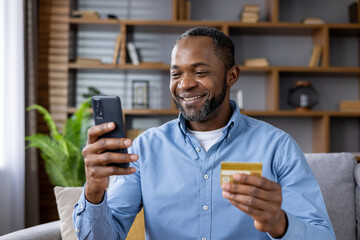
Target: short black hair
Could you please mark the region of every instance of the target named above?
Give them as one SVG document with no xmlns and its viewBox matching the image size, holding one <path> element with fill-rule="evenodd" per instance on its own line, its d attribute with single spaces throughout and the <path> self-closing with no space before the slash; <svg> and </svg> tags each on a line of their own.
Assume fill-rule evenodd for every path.
<svg viewBox="0 0 360 240">
<path fill-rule="evenodd" d="M 232 68 L 235 64 L 234 53 L 234 45 L 231 39 L 221 31 L 215 28 L 207 27 L 197 27 L 189 29 L 185 32 L 177 39 L 176 43 L 183 38 L 187 37 L 196 36 L 206 36 L 211 38 L 214 44 L 215 48 L 215 54 L 220 58 L 224 65 L 225 70 L 226 72 Z"/>
</svg>

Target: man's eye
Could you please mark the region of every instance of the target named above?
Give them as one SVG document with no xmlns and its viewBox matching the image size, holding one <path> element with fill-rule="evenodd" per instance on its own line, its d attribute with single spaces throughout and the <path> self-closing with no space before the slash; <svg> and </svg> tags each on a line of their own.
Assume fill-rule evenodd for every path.
<svg viewBox="0 0 360 240">
<path fill-rule="evenodd" d="M 178 73 L 171 73 L 171 75 L 170 73 L 171 77 L 175 78 L 180 76 L 182 74 Z"/>
<path fill-rule="evenodd" d="M 197 75 L 204 75 L 208 73 L 208 72 L 203 71 L 199 71 L 194 73 Z"/>
</svg>

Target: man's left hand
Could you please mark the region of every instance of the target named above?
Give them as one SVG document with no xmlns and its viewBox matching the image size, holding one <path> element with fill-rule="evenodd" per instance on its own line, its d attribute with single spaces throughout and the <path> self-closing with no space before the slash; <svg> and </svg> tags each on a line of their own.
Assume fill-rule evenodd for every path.
<svg viewBox="0 0 360 240">
<path fill-rule="evenodd" d="M 225 183 L 222 185 L 223 193 L 223 197 L 227 199 L 236 207 L 250 216 L 254 219 L 254 226 L 260 231 L 269 233 L 273 238 L 281 238 L 286 233 L 287 227 L 287 218 L 285 212 L 281 209 L 282 199 L 282 193 L 281 186 L 277 183 L 263 177 L 253 175 L 241 174 L 233 174 L 234 183 Z"/>
</svg>

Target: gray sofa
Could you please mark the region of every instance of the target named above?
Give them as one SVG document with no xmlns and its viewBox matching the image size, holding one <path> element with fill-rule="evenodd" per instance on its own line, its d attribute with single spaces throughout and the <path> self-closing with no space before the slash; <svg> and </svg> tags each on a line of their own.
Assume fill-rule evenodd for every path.
<svg viewBox="0 0 360 240">
<path fill-rule="evenodd" d="M 353 155 L 349 153 L 325 153 L 323 154 L 305 154 L 306 157 L 320 185 L 322 192 L 330 218 L 334 227 L 334 230 L 338 240 L 360 240 L 360 166 Z M 22 230 L 0 237 L 0 240 L 43 240 L 61 239 L 60 228 L 60 223 L 58 221 L 40 225 L 34 227 Z"/>
</svg>

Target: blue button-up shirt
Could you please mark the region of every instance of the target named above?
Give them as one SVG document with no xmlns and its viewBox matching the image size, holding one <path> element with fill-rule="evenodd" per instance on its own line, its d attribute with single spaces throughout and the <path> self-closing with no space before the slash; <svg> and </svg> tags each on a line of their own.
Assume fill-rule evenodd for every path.
<svg viewBox="0 0 360 240">
<path fill-rule="evenodd" d="M 239 162 L 263 162 L 263 176 L 282 185 L 283 200 L 282 207 L 286 213 L 289 225 L 286 234 L 282 239 L 303 239 L 330 240 L 335 238 L 319 187 L 300 149 L 288 134 L 268 124 L 241 114 L 236 104 L 232 101 L 233 114 L 221 137 L 206 153 L 195 138 L 187 130 L 185 120 L 182 116 L 159 127 L 150 129 L 136 139 L 128 152 L 139 154 L 139 160 L 131 165 L 137 169 L 135 174 L 127 176 L 117 176 L 115 181 L 110 185 L 101 204 L 94 205 L 86 201 L 83 193 L 75 207 L 73 217 L 78 239 L 125 239 L 137 212 L 144 208 L 146 239 L 197 240 L 272 239 L 269 235 L 256 229 L 252 218 L 235 207 L 222 197 L 222 189 L 220 185 L 220 167 L 222 161 Z"/>
</svg>

